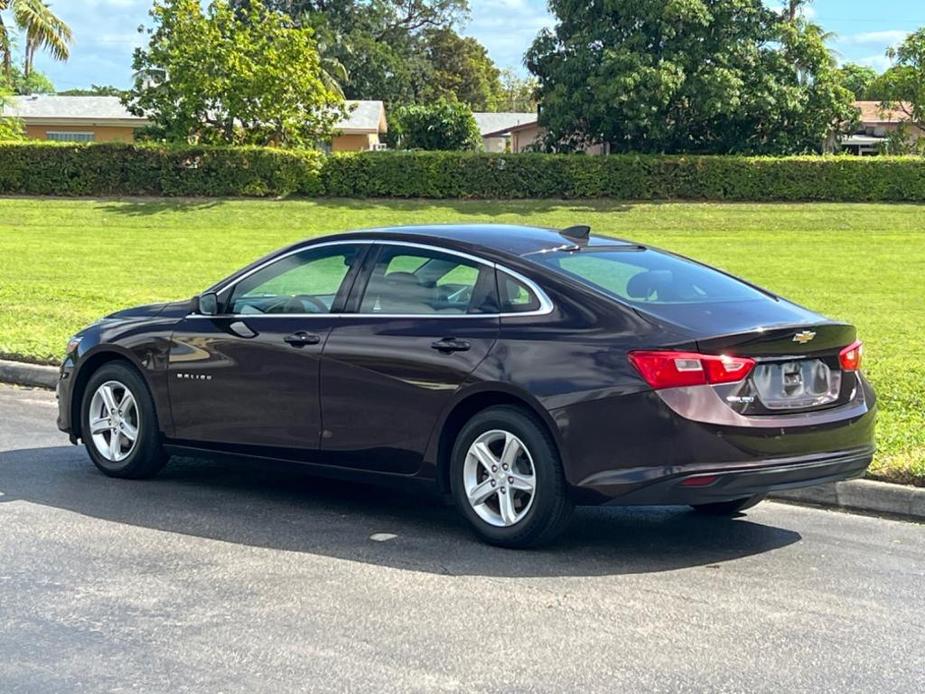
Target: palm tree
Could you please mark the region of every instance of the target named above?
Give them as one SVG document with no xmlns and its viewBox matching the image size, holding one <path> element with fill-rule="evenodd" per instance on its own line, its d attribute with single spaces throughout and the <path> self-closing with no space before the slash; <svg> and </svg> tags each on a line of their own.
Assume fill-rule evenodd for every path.
<svg viewBox="0 0 925 694">
<path fill-rule="evenodd" d="M 25 50 L 23 70 L 24 77 L 28 77 L 32 70 L 36 52 L 41 49 L 47 50 L 54 59 L 63 61 L 68 59 L 73 35 L 71 30 L 66 23 L 53 13 L 49 5 L 42 0 L 0 0 L 0 13 L 5 10 L 11 10 L 15 25 L 25 34 Z M 12 70 L 12 44 L 10 32 L 0 14 L 0 54 L 2 54 L 2 71 L 9 80 Z"/>
</svg>

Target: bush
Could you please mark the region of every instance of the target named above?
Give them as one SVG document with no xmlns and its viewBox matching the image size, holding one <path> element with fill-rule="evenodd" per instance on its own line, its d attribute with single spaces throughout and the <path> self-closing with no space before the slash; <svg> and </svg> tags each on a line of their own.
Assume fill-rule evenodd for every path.
<svg viewBox="0 0 925 694">
<path fill-rule="evenodd" d="M 389 141 L 396 147 L 408 150 L 473 150 L 479 147 L 481 139 L 478 127 L 470 108 L 464 104 L 443 98 L 431 104 L 400 106 L 392 110 L 389 117 Z"/>
<path fill-rule="evenodd" d="M 459 198 L 507 199 L 514 198 L 608 198 L 628 200 L 677 199 L 747 201 L 892 201 L 925 202 L 925 157 L 795 157 L 773 158 L 722 156 L 592 156 L 528 153 L 506 155 L 469 152 L 377 152 L 325 155 L 315 151 L 260 148 L 190 147 L 102 144 L 0 143 L 0 194 L 67 195 L 276 196 L 292 194 L 338 197 Z"/>
<path fill-rule="evenodd" d="M 158 145 L 34 143 L 0 143 L 0 193 L 42 195 L 258 196 L 276 196 L 298 193 L 308 195 L 321 195 L 320 170 L 325 155 L 311 150 L 298 151 L 251 147 L 182 147 Z"/>
<path fill-rule="evenodd" d="M 925 157 L 864 157 L 834 156 L 778 157 L 620 155 L 602 156 L 562 155 L 533 153 L 505 154 L 454 152 L 379 152 L 338 154 L 326 160 L 322 173 L 324 194 L 334 197 L 514 198 L 550 198 L 679 199 L 750 201 L 925 201 Z"/>
</svg>

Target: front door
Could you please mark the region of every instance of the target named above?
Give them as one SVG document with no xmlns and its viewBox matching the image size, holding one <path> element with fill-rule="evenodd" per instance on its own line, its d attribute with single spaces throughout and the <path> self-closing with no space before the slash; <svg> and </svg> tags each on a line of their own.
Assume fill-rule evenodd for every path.
<svg viewBox="0 0 925 694">
<path fill-rule="evenodd" d="M 337 244 L 304 249 L 281 256 L 218 292 L 221 316 L 190 315 L 176 327 L 172 340 L 168 371 L 174 438 L 185 441 L 292 449 L 294 456 L 305 450 L 318 450 L 320 435 L 319 373 L 322 350 L 343 304 L 367 246 L 354 244 Z"/>
<path fill-rule="evenodd" d="M 438 417 L 458 389 L 490 351 L 499 331 L 493 266 L 449 253 L 398 244 L 379 244 L 374 250 L 375 256 L 367 261 L 368 272 L 357 282 L 350 303 L 353 313 L 345 313 L 333 328 L 325 346 L 321 380 L 323 418 L 322 448 L 326 461 L 346 466 L 406 474 L 416 472 Z"/>
</svg>

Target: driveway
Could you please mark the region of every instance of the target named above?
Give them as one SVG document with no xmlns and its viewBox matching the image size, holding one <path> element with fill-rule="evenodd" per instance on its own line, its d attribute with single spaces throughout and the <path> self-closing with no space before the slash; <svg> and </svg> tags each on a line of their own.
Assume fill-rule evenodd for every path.
<svg viewBox="0 0 925 694">
<path fill-rule="evenodd" d="M 108 480 L 54 427 L 54 398 L 48 392 L 0 386 L 0 688 L 4 691 L 377 691 L 621 691 L 925 691 L 925 526 L 767 502 L 732 521 L 700 518 L 682 509 L 580 509 L 563 541 L 545 550 L 520 552 L 489 548 L 475 541 L 454 512 L 436 498 L 311 478 L 297 467 L 248 462 L 174 460 L 153 482 Z"/>
</svg>

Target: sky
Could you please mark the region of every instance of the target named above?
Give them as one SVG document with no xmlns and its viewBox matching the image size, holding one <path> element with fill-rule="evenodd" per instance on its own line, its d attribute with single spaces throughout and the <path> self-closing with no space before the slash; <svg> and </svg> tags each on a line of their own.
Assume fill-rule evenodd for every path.
<svg viewBox="0 0 925 694">
<path fill-rule="evenodd" d="M 76 37 L 68 63 L 57 63 L 42 55 L 37 61 L 38 68 L 47 74 L 59 90 L 109 84 L 124 88 L 130 85 L 130 66 L 132 49 L 143 42 L 136 28 L 148 21 L 147 13 L 152 0 L 49 0 L 53 8 L 72 28 Z M 890 65 L 884 50 L 901 41 L 907 33 L 925 25 L 925 0 L 892 0 L 883 5 L 864 0 L 816 0 L 809 10 L 814 20 L 836 35 L 831 44 L 842 62 L 858 62 L 882 70 Z M 544 0 L 470 0 L 471 16 L 461 33 L 480 39 L 499 68 L 513 68 L 524 75 L 522 56 L 539 30 L 553 24 Z M 768 0 L 769 5 L 777 4 L 777 0 Z"/>
</svg>

